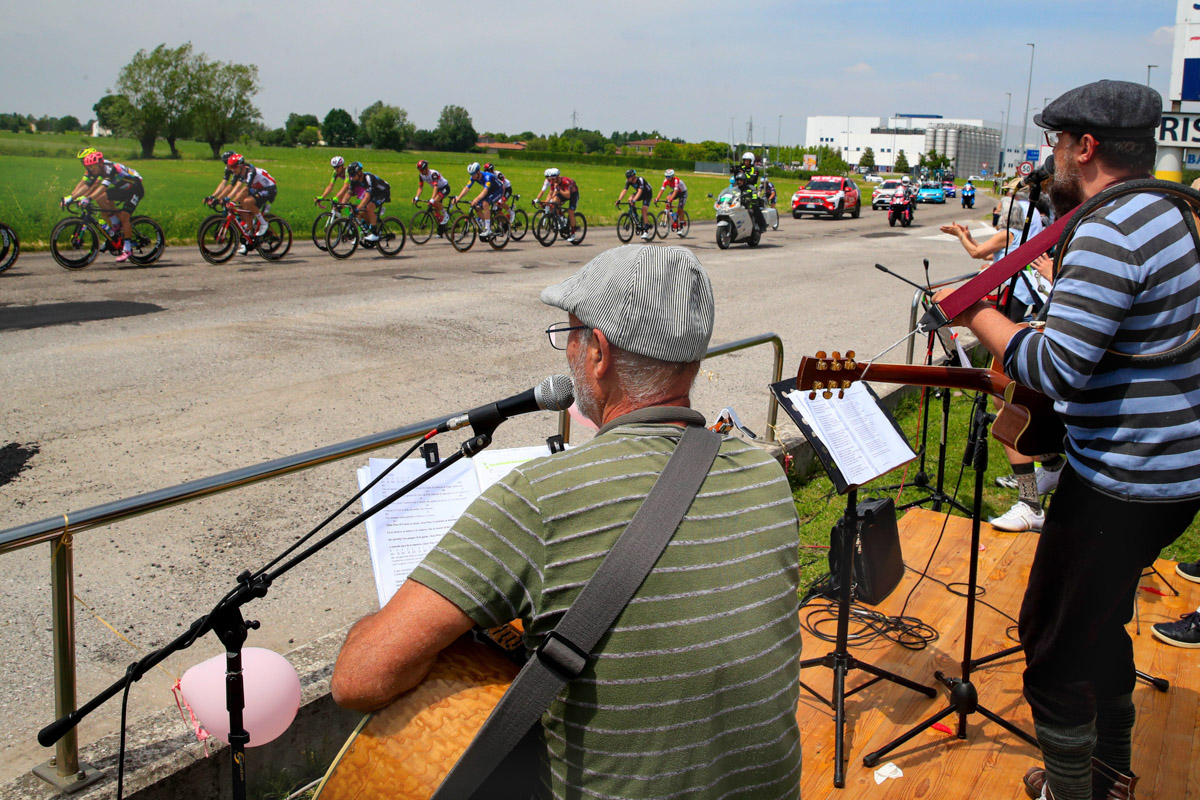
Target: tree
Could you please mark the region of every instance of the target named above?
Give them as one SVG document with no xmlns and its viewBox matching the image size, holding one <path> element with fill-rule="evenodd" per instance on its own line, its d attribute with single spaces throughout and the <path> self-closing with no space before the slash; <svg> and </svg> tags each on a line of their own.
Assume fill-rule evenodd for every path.
<svg viewBox="0 0 1200 800">
<path fill-rule="evenodd" d="M 414 126 L 408 122 L 407 113 L 404 109 L 384 104 L 380 101 L 365 109 L 361 121 L 361 126 L 367 135 L 372 146 L 377 149 L 402 150 L 414 132 Z"/>
<path fill-rule="evenodd" d="M 413 132 L 412 141 L 414 148 L 421 150 L 429 150 L 434 149 L 435 135 L 434 131 L 427 129 L 418 129 Z"/>
<path fill-rule="evenodd" d="M 321 125 L 321 129 L 326 146 L 343 147 L 354 146 L 358 133 L 358 127 L 349 113 L 342 109 L 336 108 L 329 111 Z"/>
<path fill-rule="evenodd" d="M 55 124 L 55 131 L 61 133 L 81 131 L 82 126 L 78 119 L 71 115 L 67 115 L 58 119 Z"/>
<path fill-rule="evenodd" d="M 129 103 L 114 119 L 115 126 L 106 126 L 136 138 L 141 145 L 143 158 L 153 158 L 154 143 L 160 134 L 167 139 L 173 156 L 178 156 L 174 141 L 189 131 L 196 62 L 191 43 L 186 43 L 177 48 L 169 48 L 161 44 L 148 54 L 143 48 L 119 71 L 114 93 L 123 96 Z"/>
<path fill-rule="evenodd" d="M 300 135 L 306 127 L 319 127 L 319 121 L 315 115 L 290 113 L 287 119 L 284 126 L 287 132 L 290 143 L 298 143 Z"/>
<path fill-rule="evenodd" d="M 859 160 L 859 166 L 872 168 L 876 166 L 875 155 L 872 148 L 868 146 L 862 152 L 862 154 Z"/>
<path fill-rule="evenodd" d="M 100 125 L 108 130 L 115 131 L 119 130 L 124 117 L 132 112 L 129 102 L 123 95 L 108 94 L 102 97 L 93 107 Z"/>
<path fill-rule="evenodd" d="M 198 60 L 189 41 L 171 51 L 162 44 L 151 54 L 152 64 L 159 69 L 157 85 L 158 100 L 163 110 L 163 122 L 161 134 L 168 144 L 172 158 L 179 158 L 179 153 L 175 145 L 178 139 L 192 135 L 192 109 L 196 88 L 196 67 Z"/>
<path fill-rule="evenodd" d="M 718 162 L 726 160 L 728 152 L 728 146 L 726 143 L 709 140 L 705 140 L 700 143 L 700 147 L 702 152 L 702 157 L 696 160 L 714 162 Z"/>
<path fill-rule="evenodd" d="M 442 110 L 435 133 L 435 146 L 440 150 L 455 152 L 466 152 L 478 142 L 478 134 L 474 128 L 469 114 L 465 108 L 455 105 L 447 105 Z"/>
<path fill-rule="evenodd" d="M 674 142 L 668 141 L 662 141 L 655 146 L 654 157 L 661 159 L 675 159 L 680 157 L 680 146 Z"/>
<path fill-rule="evenodd" d="M 911 169 L 903 149 L 898 153 L 894 167 L 894 171 L 898 173 L 906 173 Z"/>
<path fill-rule="evenodd" d="M 196 69 L 196 84 L 198 88 L 194 100 L 193 118 L 197 135 L 210 146 L 214 158 L 218 157 L 222 145 L 251 130 L 252 124 L 261 118 L 261 114 L 251 101 L 258 89 L 258 66 L 208 61 L 206 57 L 200 57 Z"/>
</svg>

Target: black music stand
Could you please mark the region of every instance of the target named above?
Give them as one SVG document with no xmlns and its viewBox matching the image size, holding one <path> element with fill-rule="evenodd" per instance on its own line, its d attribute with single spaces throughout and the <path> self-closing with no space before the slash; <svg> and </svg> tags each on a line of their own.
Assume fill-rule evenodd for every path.
<svg viewBox="0 0 1200 800">
<path fill-rule="evenodd" d="M 796 387 L 794 379 L 771 385 L 781 404 L 809 441 L 838 492 L 847 496 L 847 508 L 830 535 L 840 537 L 842 555 L 839 575 L 837 630 L 834 650 L 820 657 L 805 659 L 800 662 L 800 668 L 825 667 L 832 670 L 834 680 L 831 698 L 827 698 L 801 681 L 800 686 L 834 711 L 835 737 L 834 786 L 842 789 L 845 785 L 845 699 L 882 680 L 887 680 L 932 698 L 937 695 L 935 690 L 863 661 L 850 654 L 848 648 L 854 546 L 861 523 L 857 510 L 857 484 L 848 484 L 833 457 L 787 395 Z M 849 672 L 858 669 L 875 676 L 847 692 L 846 679 Z M 890 416 L 883 412 L 898 432 L 900 428 Z"/>
</svg>

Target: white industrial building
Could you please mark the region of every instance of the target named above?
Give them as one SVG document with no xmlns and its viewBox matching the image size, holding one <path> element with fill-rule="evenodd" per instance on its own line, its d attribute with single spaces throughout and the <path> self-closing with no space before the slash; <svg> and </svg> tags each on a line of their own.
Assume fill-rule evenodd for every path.
<svg viewBox="0 0 1200 800">
<path fill-rule="evenodd" d="M 921 154 L 933 150 L 950 158 L 958 175 L 993 175 L 1001 147 L 1000 131 L 977 119 L 948 119 L 936 115 L 898 114 L 884 122 L 878 117 L 838 116 L 813 116 L 807 118 L 805 147 L 826 145 L 837 150 L 848 164 L 857 166 L 864 150 L 869 147 L 874 150 L 876 170 L 891 171 L 899 153 L 903 151 L 910 166 L 916 166 Z"/>
</svg>

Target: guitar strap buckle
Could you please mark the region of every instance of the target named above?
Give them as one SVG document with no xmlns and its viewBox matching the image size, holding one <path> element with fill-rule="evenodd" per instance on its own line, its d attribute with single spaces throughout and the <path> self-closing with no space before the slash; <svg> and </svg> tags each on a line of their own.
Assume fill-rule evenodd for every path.
<svg viewBox="0 0 1200 800">
<path fill-rule="evenodd" d="M 546 666 L 567 681 L 573 680 L 582 672 L 587 663 L 588 655 L 573 643 L 555 631 L 550 631 L 535 652 L 536 657 Z"/>
</svg>

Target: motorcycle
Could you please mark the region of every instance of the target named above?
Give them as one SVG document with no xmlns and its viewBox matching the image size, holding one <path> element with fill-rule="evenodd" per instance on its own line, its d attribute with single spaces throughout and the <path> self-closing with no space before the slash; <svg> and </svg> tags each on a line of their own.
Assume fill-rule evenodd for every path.
<svg viewBox="0 0 1200 800">
<path fill-rule="evenodd" d="M 913 217 L 913 198 L 903 191 L 898 190 L 892 195 L 889 205 L 889 212 L 888 216 L 889 226 L 894 227 L 898 221 L 902 227 L 909 227 Z"/>
<path fill-rule="evenodd" d="M 965 186 L 961 193 L 961 202 L 962 208 L 969 209 L 974 207 L 975 199 L 975 190 L 973 186 Z"/>
<path fill-rule="evenodd" d="M 743 192 L 735 186 L 729 186 L 720 192 L 714 204 L 717 214 L 716 242 L 720 249 L 726 249 L 734 242 L 746 242 L 749 247 L 758 246 L 763 231 L 755 222 L 749 207 L 751 201 L 749 192 Z M 766 224 L 774 229 L 778 228 L 778 209 L 768 207 L 761 210 Z"/>
</svg>

